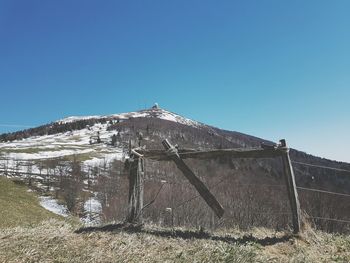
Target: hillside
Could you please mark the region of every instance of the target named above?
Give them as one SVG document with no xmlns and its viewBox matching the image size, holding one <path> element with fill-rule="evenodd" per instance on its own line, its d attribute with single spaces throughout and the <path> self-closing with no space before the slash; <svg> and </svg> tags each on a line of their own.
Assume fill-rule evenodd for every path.
<svg viewBox="0 0 350 263">
<path fill-rule="evenodd" d="M 84 217 L 88 211 L 99 215 L 97 222 L 112 220 L 122 220 L 125 216 L 127 204 L 128 184 L 124 162 L 128 157 L 129 143 L 134 147 L 140 145 L 149 149 L 162 149 L 161 141 L 166 138 L 181 148 L 208 149 L 239 148 L 259 147 L 262 143 L 273 144 L 265 140 L 237 132 L 222 130 L 178 115 L 157 107 L 142 111 L 102 116 L 69 117 L 39 127 L 13 133 L 0 135 L 0 172 L 13 177 L 23 177 L 41 191 L 48 191 L 54 196 L 67 202 L 68 209 L 73 213 Z M 197 195 L 173 164 L 169 162 L 162 163 L 146 160 L 145 189 L 145 200 L 150 201 L 156 196 L 156 200 L 143 212 L 147 221 L 155 224 L 214 228 L 220 223 L 227 227 L 238 226 L 242 228 L 261 226 L 288 230 L 290 219 L 289 208 L 280 160 L 276 159 L 238 159 L 220 158 L 208 161 L 186 160 L 187 164 L 192 168 L 211 189 L 226 211 L 224 221 L 219 222 L 201 199 L 192 197 Z M 346 194 L 350 194 L 350 176 L 340 170 L 329 170 L 312 166 L 305 166 L 296 162 L 341 169 L 350 170 L 350 164 L 320 158 L 292 149 L 290 154 L 293 162 L 297 186 Z M 299 194 L 302 209 L 314 217 L 342 219 L 346 220 L 350 218 L 350 202 L 346 196 L 327 195 L 300 189 Z M 317 227 L 330 231 L 349 231 L 349 224 L 316 219 L 312 221 Z M 167 212 L 169 207 L 173 211 L 171 216 Z"/>
<path fill-rule="evenodd" d="M 243 231 L 236 228 L 221 228 L 214 231 L 209 231 L 204 229 L 174 228 L 167 228 L 146 224 L 142 228 L 120 224 L 103 225 L 98 227 L 85 227 L 73 220 L 65 221 L 39 206 L 37 197 L 25 186 L 16 184 L 4 178 L 0 178 L 0 262 L 78 262 L 168 262 L 237 262 L 241 263 L 260 262 L 350 262 L 350 236 L 329 234 L 319 231 L 314 231 L 306 224 L 301 236 L 293 236 L 287 231 L 276 231 L 264 228 L 253 228 L 248 231 Z"/>
<path fill-rule="evenodd" d="M 60 217 L 48 211 L 39 205 L 39 201 L 37 196 L 32 192 L 30 192 L 28 188 L 23 185 L 19 185 L 5 178 L 0 177 L 0 228 L 5 228 L 17 226 L 22 225 L 29 225 L 41 222 L 42 221 L 50 219 L 50 218 L 59 219 Z"/>
</svg>

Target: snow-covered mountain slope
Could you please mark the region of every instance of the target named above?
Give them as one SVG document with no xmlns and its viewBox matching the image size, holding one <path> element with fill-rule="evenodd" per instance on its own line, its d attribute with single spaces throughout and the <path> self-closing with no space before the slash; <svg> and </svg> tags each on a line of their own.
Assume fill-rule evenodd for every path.
<svg viewBox="0 0 350 263">
<path fill-rule="evenodd" d="M 138 142 L 138 133 L 143 132 L 142 145 L 149 147 L 162 147 L 161 142 L 164 138 L 170 139 L 173 143 L 185 148 L 204 148 L 208 149 L 219 148 L 257 147 L 265 140 L 237 132 L 222 130 L 181 116 L 166 110 L 155 107 L 150 109 L 120 114 L 71 117 L 63 119 L 38 127 L 13 133 L 0 135 L 0 167 L 16 167 L 16 163 L 23 160 L 37 162 L 41 160 L 55 159 L 60 158 L 66 160 L 77 159 L 87 166 L 96 166 L 107 163 L 113 160 L 122 160 L 126 155 L 129 140 L 133 141 L 135 146 Z M 332 166 L 345 169 L 348 165 L 344 163 L 339 163 L 305 154 L 305 153 L 293 150 L 291 154 L 294 160 L 307 161 L 319 164 Z M 116 143 L 112 143 L 113 136 L 117 137 Z"/>
<path fill-rule="evenodd" d="M 104 118 L 108 119 L 121 120 L 126 120 L 132 118 L 155 118 L 171 121 L 178 123 L 195 127 L 200 127 L 205 125 L 201 123 L 184 117 L 172 112 L 156 107 L 153 108 L 134 112 L 106 115 L 81 116 L 73 116 L 62 119 L 57 121 L 57 123 L 67 123 L 81 120 L 98 119 Z"/>
<path fill-rule="evenodd" d="M 206 125 L 200 123 L 160 108 L 152 108 L 150 109 L 134 112 L 101 116 L 97 115 L 93 116 L 79 116 L 70 117 L 56 121 L 51 126 L 60 126 L 86 120 L 94 120 L 93 125 L 87 125 L 80 129 L 37 136 L 30 136 L 23 139 L 5 142 L 0 143 L 0 167 L 6 165 L 10 167 L 15 167 L 15 163 L 23 160 L 30 161 L 34 161 L 56 158 L 70 158 L 75 157 L 82 161 L 85 165 L 89 166 L 100 165 L 104 162 L 109 162 L 116 159 L 121 161 L 125 156 L 126 141 L 111 146 L 111 140 L 112 136 L 118 134 L 118 136 L 128 139 L 131 135 L 126 135 L 127 131 L 118 131 L 108 128 L 115 123 L 120 123 L 129 120 L 139 118 L 145 118 L 149 119 L 154 118 L 169 121 L 183 125 L 186 125 L 195 128 L 206 127 Z M 98 136 L 101 143 L 95 143 Z M 99 120 L 105 120 L 100 122 Z"/>
<path fill-rule="evenodd" d="M 15 167 L 15 162 L 23 160 L 29 160 L 33 161 L 56 158 L 68 158 L 74 156 L 88 165 L 98 164 L 104 161 L 109 161 L 115 159 L 122 159 L 123 155 L 123 149 L 119 147 L 109 147 L 107 143 L 94 144 L 90 144 L 90 138 L 98 133 L 100 134 L 101 141 L 108 142 L 114 133 L 113 131 L 106 131 L 107 124 L 95 124 L 94 126 L 74 131 L 49 135 L 39 136 L 26 138 L 26 139 L 3 143 L 0 144 L 1 162 L 7 162 L 10 167 Z"/>
</svg>

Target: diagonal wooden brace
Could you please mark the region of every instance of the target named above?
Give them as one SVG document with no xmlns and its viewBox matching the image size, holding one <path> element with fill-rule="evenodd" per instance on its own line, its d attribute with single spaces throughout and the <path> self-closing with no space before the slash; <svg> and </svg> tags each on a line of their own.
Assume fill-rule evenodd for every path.
<svg viewBox="0 0 350 263">
<path fill-rule="evenodd" d="M 196 189 L 200 195 L 211 208 L 220 219 L 224 215 L 224 210 L 220 203 L 217 200 L 205 185 L 192 171 L 187 165 L 181 158 L 178 153 L 176 148 L 169 143 L 168 140 L 164 140 L 162 143 L 164 147 L 167 151 L 169 156 L 175 163 L 179 170 L 181 170 L 184 175 L 189 181 Z"/>
</svg>

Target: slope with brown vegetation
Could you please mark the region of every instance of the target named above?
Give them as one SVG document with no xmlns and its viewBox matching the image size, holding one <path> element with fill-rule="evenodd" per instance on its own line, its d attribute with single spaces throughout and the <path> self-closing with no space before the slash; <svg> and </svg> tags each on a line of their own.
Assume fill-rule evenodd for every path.
<svg viewBox="0 0 350 263">
<path fill-rule="evenodd" d="M 289 231 L 279 232 L 264 228 L 254 228 L 246 232 L 236 229 L 218 229 L 214 232 L 208 232 L 201 228 L 196 230 L 181 228 L 162 228 L 151 225 L 146 225 L 139 227 L 121 224 L 113 224 L 96 227 L 83 227 L 74 220 L 64 220 L 45 210 L 39 205 L 37 197 L 32 193 L 27 192 L 27 187 L 19 186 L 4 178 L 0 178 L 1 193 L 0 198 L 1 211 L 0 240 L 0 262 L 100 262 L 242 262 L 350 262 L 350 236 L 331 234 L 313 230 L 307 226 L 299 237 L 291 235 Z"/>
<path fill-rule="evenodd" d="M 350 237 L 330 234 L 317 231 L 308 230 L 300 237 L 294 237 L 284 232 L 275 233 L 270 230 L 260 228 L 244 233 L 234 230 L 225 230 L 224 232 L 208 233 L 202 230 L 193 231 L 181 229 L 163 229 L 147 226 L 140 228 L 128 227 L 122 228 L 118 225 L 113 225 L 97 228 L 89 228 L 78 231 L 76 226 L 59 220 L 49 220 L 35 226 L 19 227 L 0 230 L 0 262 L 82 262 L 86 263 L 93 262 L 242 262 L 350 262 Z"/>
</svg>

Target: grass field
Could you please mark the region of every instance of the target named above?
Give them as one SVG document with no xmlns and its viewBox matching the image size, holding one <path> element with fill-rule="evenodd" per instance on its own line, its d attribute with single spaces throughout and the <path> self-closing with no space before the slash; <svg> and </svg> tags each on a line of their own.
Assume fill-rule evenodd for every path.
<svg viewBox="0 0 350 263">
<path fill-rule="evenodd" d="M 0 262 L 82 262 L 86 263 L 103 262 L 209 262 L 245 263 L 250 262 L 297 262 L 301 263 L 310 262 L 350 262 L 350 237 L 328 234 L 309 230 L 301 237 L 292 237 L 285 233 L 275 233 L 270 230 L 262 229 L 256 229 L 249 233 L 245 233 L 234 231 L 230 233 L 204 233 L 179 229 L 161 229 L 147 226 L 142 229 L 124 229 L 112 228 L 89 229 L 76 234 L 77 226 L 58 220 L 52 219 L 33 226 L 0 229 Z"/>
<path fill-rule="evenodd" d="M 0 176 L 0 228 L 5 228 L 17 226 L 32 225 L 48 219 L 53 218 L 59 219 L 60 217 L 48 211 L 40 206 L 37 196 L 33 192 L 28 192 L 28 188 L 23 185 L 17 184 L 5 178 Z"/>
<path fill-rule="evenodd" d="M 113 224 L 92 228 L 85 228 L 74 220 L 67 221 L 43 209 L 38 203 L 37 197 L 33 193 L 27 192 L 27 187 L 18 185 L 4 178 L 0 178 L 0 262 L 14 263 L 21 262 L 80 262 L 84 263 L 103 262 L 224 262 L 237 263 L 260 262 L 291 262 L 295 263 L 314 262 L 350 262 L 350 236 L 330 234 L 319 231 L 315 231 L 309 227 L 305 227 L 303 234 L 297 237 L 293 236 L 288 232 L 279 232 L 269 229 L 260 228 L 245 232 L 234 229 L 224 229 L 212 233 L 198 230 L 161 228 L 154 226 L 147 225 L 141 228 Z"/>
</svg>

